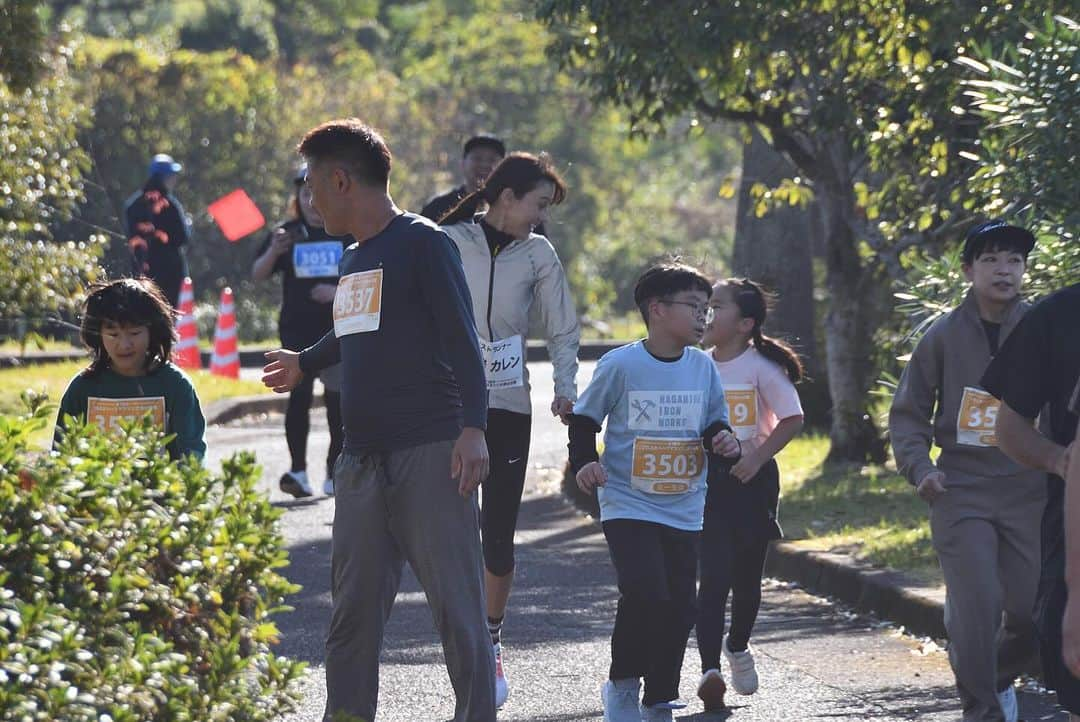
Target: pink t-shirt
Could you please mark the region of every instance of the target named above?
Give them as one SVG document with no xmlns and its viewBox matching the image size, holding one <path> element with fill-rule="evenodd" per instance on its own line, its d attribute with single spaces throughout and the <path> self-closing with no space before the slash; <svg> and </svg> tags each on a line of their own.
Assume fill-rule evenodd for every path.
<svg viewBox="0 0 1080 722">
<path fill-rule="evenodd" d="M 781 366 L 763 356 L 752 346 L 735 358 L 725 362 L 715 361 L 721 377 L 729 410 L 729 421 L 735 434 L 747 451 L 760 446 L 782 419 L 803 414 L 797 390 Z"/>
</svg>

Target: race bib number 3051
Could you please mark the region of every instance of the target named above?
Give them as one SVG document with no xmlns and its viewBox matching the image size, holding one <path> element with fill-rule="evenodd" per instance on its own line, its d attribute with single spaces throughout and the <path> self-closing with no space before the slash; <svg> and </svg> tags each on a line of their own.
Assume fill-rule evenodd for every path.
<svg viewBox="0 0 1080 722">
<path fill-rule="evenodd" d="M 165 431 L 165 397 L 107 398 L 89 397 L 87 403 L 88 421 L 106 431 L 120 430 L 120 423 L 138 420 L 149 414 L 158 430 Z"/>
<path fill-rule="evenodd" d="M 703 477 L 705 470 L 704 450 L 700 439 L 690 438 L 671 439 L 638 437 L 634 439 L 631 479 L 632 487 L 644 492 L 658 494 L 685 494 L 695 490 Z"/>
<path fill-rule="evenodd" d="M 724 385 L 724 391 L 729 413 L 729 422 L 737 438 L 741 441 L 752 440 L 756 435 L 758 430 L 757 405 L 757 390 L 753 385 Z"/>
<path fill-rule="evenodd" d="M 479 342 L 485 365 L 486 380 L 488 389 L 500 389 L 524 386 L 524 344 L 522 335 L 516 335 L 508 338 L 490 342 L 480 338 Z"/>
<path fill-rule="evenodd" d="M 999 400 L 983 390 L 965 386 L 957 421 L 957 444 L 984 447 L 997 447 L 996 422 L 1000 404 Z"/>
<path fill-rule="evenodd" d="M 313 278 L 338 277 L 338 265 L 342 256 L 342 244 L 337 241 L 299 243 L 294 245 L 293 252 L 294 271 L 297 278 Z"/>
<path fill-rule="evenodd" d="M 335 295 L 333 311 L 335 335 L 339 338 L 351 334 L 376 331 L 380 326 L 383 279 L 383 268 L 345 275 L 341 278 Z"/>
</svg>

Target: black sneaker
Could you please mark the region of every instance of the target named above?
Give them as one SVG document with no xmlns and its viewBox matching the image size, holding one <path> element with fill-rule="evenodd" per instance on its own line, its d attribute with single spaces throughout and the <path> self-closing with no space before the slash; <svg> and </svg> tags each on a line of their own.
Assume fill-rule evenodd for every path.
<svg viewBox="0 0 1080 722">
<path fill-rule="evenodd" d="M 306 472 L 288 472 L 283 474 L 279 482 L 279 487 L 282 491 L 291 495 L 295 498 L 304 498 L 312 496 L 313 493 L 307 478 Z"/>
</svg>

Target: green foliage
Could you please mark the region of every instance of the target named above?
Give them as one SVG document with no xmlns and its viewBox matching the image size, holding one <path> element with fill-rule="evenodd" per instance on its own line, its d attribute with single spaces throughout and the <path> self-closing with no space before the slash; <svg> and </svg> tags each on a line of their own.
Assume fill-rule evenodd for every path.
<svg viewBox="0 0 1080 722">
<path fill-rule="evenodd" d="M 38 12 L 38 0 L 0 0 L 0 78 L 18 92 L 33 86 L 41 73 L 43 64 L 41 56 L 45 37 L 42 20 Z"/>
<path fill-rule="evenodd" d="M 276 524 L 279 514 L 256 488 L 254 458 L 244 452 L 223 463 L 221 476 L 212 475 L 192 460 L 171 463 L 165 448 L 167 438 L 138 423 L 118 437 L 75 425 L 52 455 L 31 455 L 26 442 L 33 430 L 48 423 L 52 411 L 37 398 L 28 398 L 35 410 L 29 418 L 0 417 L 0 506 L 4 532 L 0 542 L 0 706 L 8 715 L 27 720 L 271 720 L 292 706 L 301 665 L 271 653 L 278 633 L 270 617 L 296 588 L 275 571 L 288 562 Z"/>
</svg>

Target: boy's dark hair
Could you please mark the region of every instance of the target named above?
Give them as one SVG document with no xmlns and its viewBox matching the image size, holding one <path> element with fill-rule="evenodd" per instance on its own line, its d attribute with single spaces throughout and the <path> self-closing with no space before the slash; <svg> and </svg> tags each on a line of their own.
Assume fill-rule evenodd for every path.
<svg viewBox="0 0 1080 722">
<path fill-rule="evenodd" d="M 753 346 L 764 357 L 781 366 L 793 383 L 799 382 L 804 377 L 804 367 L 796 351 L 784 341 L 764 334 L 763 328 L 773 297 L 760 285 L 748 279 L 730 278 L 721 283 L 731 291 L 733 301 L 738 309 L 741 317 L 753 319 L 754 324 L 751 339 Z"/>
<path fill-rule="evenodd" d="M 96 374 L 109 366 L 109 358 L 102 341 L 101 330 L 105 321 L 127 326 L 148 326 L 149 338 L 147 372 L 152 371 L 167 363 L 176 335 L 174 323 L 177 314 L 156 283 L 147 278 L 126 278 L 97 284 L 91 288 L 83 305 L 80 336 L 83 343 L 90 351 L 92 356 L 91 365 L 84 371 L 84 375 Z"/>
<path fill-rule="evenodd" d="M 520 198 L 536 188 L 542 182 L 551 182 L 554 186 L 553 205 L 557 205 L 565 199 L 566 187 L 564 182 L 546 153 L 542 153 L 538 156 L 522 152 L 514 152 L 498 163 L 478 190 L 465 196 L 449 211 L 440 218 L 438 222 L 443 225 L 452 225 L 472 218 L 479 207 L 481 200 L 486 201 L 489 206 L 493 206 L 503 190 L 510 188 L 516 197 Z"/>
<path fill-rule="evenodd" d="M 683 291 L 702 291 L 710 298 L 712 294 L 712 284 L 702 272 L 692 266 L 683 263 L 678 259 L 654 264 L 639 277 L 634 290 L 634 300 L 648 328 L 649 322 L 649 303 L 655 299 L 664 299 Z"/>
<path fill-rule="evenodd" d="M 970 265 L 983 253 L 999 251 L 1020 253 L 1026 261 L 1035 244 L 1034 235 L 1026 229 L 1009 224 L 1002 219 L 995 219 L 978 224 L 970 229 L 966 235 L 962 253 L 963 264 Z"/>
<path fill-rule="evenodd" d="M 392 155 L 385 141 L 377 131 L 356 118 L 347 118 L 326 122 L 309 130 L 297 147 L 298 153 L 310 162 L 331 161 L 341 163 L 362 184 L 381 188 L 387 185 L 392 163 Z"/>
<path fill-rule="evenodd" d="M 463 150 L 463 157 L 468 155 L 473 149 L 483 147 L 491 148 L 498 153 L 501 157 L 505 157 L 507 153 L 505 143 L 499 138 L 491 135 L 479 134 L 470 138 L 465 142 Z"/>
</svg>

